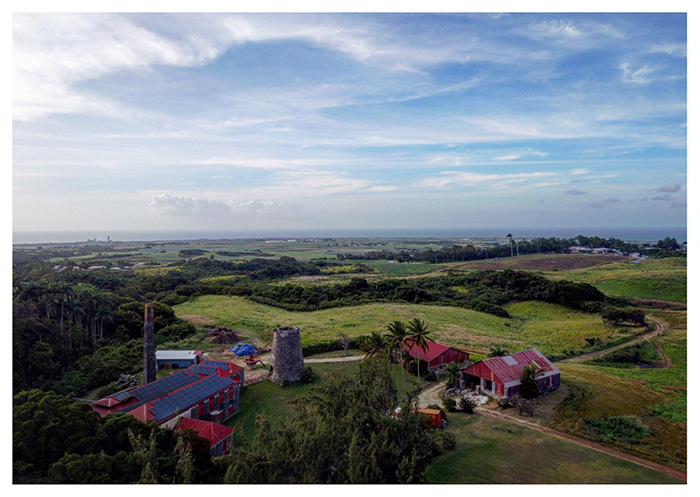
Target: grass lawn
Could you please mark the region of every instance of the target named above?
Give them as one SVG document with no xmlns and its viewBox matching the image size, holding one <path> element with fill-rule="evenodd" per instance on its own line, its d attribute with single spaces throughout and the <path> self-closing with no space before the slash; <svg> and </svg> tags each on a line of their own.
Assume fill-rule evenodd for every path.
<svg viewBox="0 0 700 497">
<path fill-rule="evenodd" d="M 485 416 L 449 413 L 447 430 L 456 436 L 457 448 L 440 456 L 428 467 L 427 476 L 430 483 L 541 484 L 579 484 L 588 483 L 611 484 L 682 483 L 681 481 L 646 468 L 510 422 L 492 419 Z"/>
<path fill-rule="evenodd" d="M 325 364 L 310 364 L 317 377 L 311 384 L 295 384 L 285 387 L 278 385 L 266 380 L 243 388 L 241 399 L 241 411 L 228 420 L 224 424 L 231 426 L 250 439 L 255 436 L 255 419 L 257 414 L 263 414 L 269 417 L 274 423 L 293 415 L 294 411 L 289 401 L 300 395 L 306 394 L 313 385 L 318 385 L 328 374 L 352 375 L 358 371 L 359 361 Z M 396 364 L 392 368 L 392 376 L 397 387 L 399 397 L 403 397 L 406 392 L 403 388 L 400 368 Z M 406 374 L 407 388 L 413 387 L 419 382 L 415 376 Z M 425 381 L 421 380 L 421 384 L 426 385 Z"/>
</svg>

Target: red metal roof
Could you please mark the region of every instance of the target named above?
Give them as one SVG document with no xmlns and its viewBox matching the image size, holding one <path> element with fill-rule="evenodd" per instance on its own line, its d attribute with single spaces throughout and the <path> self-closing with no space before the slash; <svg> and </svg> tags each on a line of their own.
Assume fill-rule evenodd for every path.
<svg viewBox="0 0 700 497">
<path fill-rule="evenodd" d="M 528 366 L 533 362 L 539 367 L 544 369 L 544 372 L 555 371 L 554 366 L 535 348 L 515 353 L 509 356 L 489 358 L 474 364 L 464 371 L 468 374 L 479 376 L 478 371 L 485 367 L 492 372 L 498 382 L 503 383 L 519 380 L 523 369 Z"/>
<path fill-rule="evenodd" d="M 416 344 L 406 344 L 405 349 L 411 357 L 418 357 L 418 353 L 420 349 L 420 359 L 423 361 L 430 362 L 441 354 L 450 349 L 450 347 L 439 343 L 427 341 L 427 347 L 425 350 L 421 349 Z"/>
<path fill-rule="evenodd" d="M 207 421 L 182 417 L 175 430 L 189 429 L 193 429 L 202 437 L 208 440 L 212 446 L 224 439 L 228 437 L 233 433 L 234 429 L 223 425 Z"/>
</svg>

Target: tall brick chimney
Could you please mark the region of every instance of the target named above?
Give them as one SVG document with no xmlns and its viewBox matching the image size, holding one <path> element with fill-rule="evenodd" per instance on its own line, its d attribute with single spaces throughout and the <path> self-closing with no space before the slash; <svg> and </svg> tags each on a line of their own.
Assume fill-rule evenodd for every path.
<svg viewBox="0 0 700 497">
<path fill-rule="evenodd" d="M 154 317 L 154 312 L 153 303 L 145 303 L 144 346 L 144 365 L 143 384 L 146 384 L 156 380 L 157 374 L 157 366 L 155 354 L 155 347 L 154 325 L 153 321 Z"/>
</svg>

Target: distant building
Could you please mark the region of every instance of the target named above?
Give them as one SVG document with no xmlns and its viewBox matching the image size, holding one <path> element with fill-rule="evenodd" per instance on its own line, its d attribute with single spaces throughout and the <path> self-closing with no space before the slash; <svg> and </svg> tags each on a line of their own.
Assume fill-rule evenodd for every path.
<svg viewBox="0 0 700 497">
<path fill-rule="evenodd" d="M 479 386 L 481 392 L 488 395 L 499 398 L 509 398 L 519 395 L 520 379 L 523 369 L 533 363 L 544 370 L 543 374 L 536 379 L 540 393 L 559 388 L 561 373 L 541 352 L 534 348 L 507 356 L 490 358 L 475 363 L 462 371 L 462 376 L 471 386 Z"/>
<path fill-rule="evenodd" d="M 200 363 L 203 356 L 203 351 L 191 350 L 156 350 L 156 360 L 158 368 L 187 368 L 192 365 Z"/>
<path fill-rule="evenodd" d="M 412 344 L 407 344 L 404 349 L 412 358 L 417 358 L 420 351 L 420 360 L 428 363 L 428 368 L 434 370 L 451 363 L 463 363 L 469 360 L 469 354 L 449 346 L 428 341 L 426 350 L 419 349 L 418 345 Z"/>
</svg>

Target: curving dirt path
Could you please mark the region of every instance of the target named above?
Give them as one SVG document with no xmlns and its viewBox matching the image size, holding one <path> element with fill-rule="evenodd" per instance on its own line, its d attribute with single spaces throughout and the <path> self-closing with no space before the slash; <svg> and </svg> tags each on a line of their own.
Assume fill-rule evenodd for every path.
<svg viewBox="0 0 700 497">
<path fill-rule="evenodd" d="M 655 324 L 655 330 L 644 334 L 630 340 L 614 346 L 594 352 L 558 361 L 556 363 L 573 363 L 580 362 L 601 357 L 613 351 L 621 349 L 645 340 L 649 340 L 654 337 L 664 332 L 667 328 L 659 319 L 647 316 L 647 318 Z"/>
</svg>

